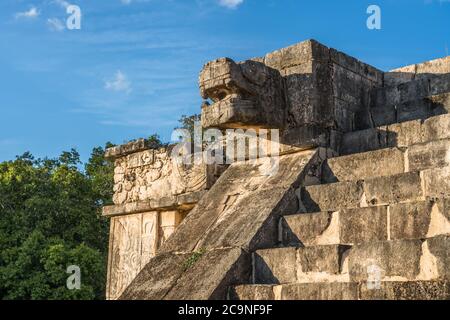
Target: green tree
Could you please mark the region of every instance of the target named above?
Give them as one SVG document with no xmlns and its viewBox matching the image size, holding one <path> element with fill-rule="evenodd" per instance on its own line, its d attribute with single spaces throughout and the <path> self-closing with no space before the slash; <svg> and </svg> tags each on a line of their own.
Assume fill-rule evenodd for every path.
<svg viewBox="0 0 450 320">
<path fill-rule="evenodd" d="M 100 209 L 105 204 L 111 203 L 113 180 L 113 165 L 103 158 L 104 148 L 94 148 L 90 158 L 83 171 L 79 155 L 76 150 L 64 152 L 56 159 L 36 159 L 28 152 L 13 161 L 0 163 L 0 299 L 104 299 L 107 257 L 108 221 L 100 216 Z M 66 289 L 67 269 L 69 265 L 78 265 L 81 271 L 81 290 Z"/>
<path fill-rule="evenodd" d="M 190 116 L 182 115 L 181 117 L 178 121 L 180 126 L 175 129 L 187 129 L 190 133 L 192 138 L 194 135 L 194 131 L 195 123 L 201 121 L 201 115 L 199 114 L 195 114 Z"/>
</svg>

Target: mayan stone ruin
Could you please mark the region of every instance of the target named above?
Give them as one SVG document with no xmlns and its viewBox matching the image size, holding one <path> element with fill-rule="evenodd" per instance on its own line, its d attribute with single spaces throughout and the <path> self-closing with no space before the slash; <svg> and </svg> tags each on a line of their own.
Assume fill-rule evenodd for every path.
<svg viewBox="0 0 450 320">
<path fill-rule="evenodd" d="M 247 158 L 229 163 L 179 162 L 172 157 L 175 146 L 156 150 L 144 139 L 108 149 L 105 156 L 115 162 L 114 205 L 105 207 L 102 214 L 111 218 L 107 287 L 107 299 L 181 300 L 188 299 L 292 300 L 341 299 L 449 299 L 450 256 L 450 56 L 384 72 L 312 39 L 259 57 L 238 63 L 226 57 L 208 62 L 200 72 L 199 85 L 204 102 L 201 108 L 203 129 L 239 129 L 259 132 L 277 129 L 278 151 L 253 162 Z M 278 168 L 269 174 L 261 168 L 272 164 L 275 159 Z"/>
</svg>

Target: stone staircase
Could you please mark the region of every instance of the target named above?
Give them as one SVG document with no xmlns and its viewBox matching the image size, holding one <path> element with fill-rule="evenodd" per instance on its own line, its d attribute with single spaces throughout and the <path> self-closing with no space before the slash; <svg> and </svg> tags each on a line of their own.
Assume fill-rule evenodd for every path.
<svg viewBox="0 0 450 320">
<path fill-rule="evenodd" d="M 349 133 L 343 135 L 340 153 L 345 155 L 326 160 L 322 165 L 322 184 L 304 187 L 298 190 L 300 209 L 298 214 L 282 216 L 278 227 L 279 243 L 277 247 L 255 251 L 252 255 L 252 283 L 232 287 L 229 291 L 229 299 L 295 300 L 300 299 L 450 299 L 449 289 L 450 239 L 450 114 L 445 114 L 422 120 L 416 120 Z"/>
<path fill-rule="evenodd" d="M 450 203 L 450 56 L 385 72 L 314 40 L 308 40 L 253 59 L 237 62 L 225 57 L 206 63 L 199 76 L 200 93 L 204 100 L 202 107 L 202 125 L 204 129 L 247 129 L 262 132 L 267 129 L 280 131 L 269 138 L 278 137 L 279 155 L 269 157 L 264 152 L 258 163 L 250 161 L 235 161 L 228 167 L 202 164 L 193 169 L 188 166 L 179 175 L 167 174 L 158 179 L 161 154 L 145 148 L 121 147 L 109 153 L 115 156 L 118 181 L 116 185 L 116 205 L 105 210 L 118 228 L 112 229 L 109 270 L 110 298 L 163 300 L 191 299 L 338 299 L 449 299 Z M 171 236 L 146 247 L 141 245 L 164 234 L 158 224 L 168 213 L 183 216 L 170 226 Z M 164 172 L 179 173 L 181 168 L 164 156 Z M 234 144 L 227 141 L 226 151 L 234 149 Z"/>
</svg>

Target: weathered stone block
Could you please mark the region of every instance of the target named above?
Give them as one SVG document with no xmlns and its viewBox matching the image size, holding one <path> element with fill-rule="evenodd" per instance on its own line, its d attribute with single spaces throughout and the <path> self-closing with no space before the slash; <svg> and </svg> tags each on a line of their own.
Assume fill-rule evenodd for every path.
<svg viewBox="0 0 450 320">
<path fill-rule="evenodd" d="M 261 250 L 256 251 L 254 255 L 254 275 L 255 283 L 266 284 L 275 284 L 296 282 L 297 247 L 288 247 L 286 248 L 282 248 Z"/>
<path fill-rule="evenodd" d="M 388 101 L 388 104 L 394 105 L 417 100 L 423 97 L 430 95 L 430 89 L 429 84 L 427 80 L 415 80 L 410 82 L 404 83 L 397 86 L 399 95 L 398 100 Z"/>
<path fill-rule="evenodd" d="M 274 290 L 274 286 L 270 285 L 242 285 L 238 286 L 230 287 L 230 294 L 229 296 L 231 300 L 275 300 Z"/>
<path fill-rule="evenodd" d="M 355 153 L 364 152 L 380 149 L 380 148 L 384 147 L 383 142 L 380 138 L 380 129 L 376 128 L 368 129 L 351 132 L 345 133 L 342 138 L 341 146 L 339 150 L 341 155 L 346 155 Z"/>
<path fill-rule="evenodd" d="M 350 279 L 357 282 L 366 281 L 375 277 L 380 281 L 386 279 L 386 277 L 400 277 L 405 280 L 414 280 L 420 274 L 420 260 L 422 253 L 422 242 L 419 240 L 403 240 L 401 241 L 392 241 L 374 242 L 366 243 L 354 246 L 350 252 L 349 257 L 349 267 Z"/>
<path fill-rule="evenodd" d="M 375 207 L 351 209 L 346 209 L 339 211 L 339 219 L 340 243 L 355 244 L 372 241 L 380 241 L 387 240 L 387 207 L 383 206 L 379 206 Z"/>
<path fill-rule="evenodd" d="M 422 140 L 425 142 L 442 139 L 446 139 L 450 138 L 450 114 L 445 114 L 447 115 L 442 115 L 430 118 L 424 121 L 423 126 L 422 136 Z"/>
<path fill-rule="evenodd" d="M 392 147 L 405 147 L 420 143 L 421 141 L 421 135 L 422 125 L 420 120 L 415 120 L 406 122 L 389 125 L 386 127 L 387 135 L 387 146 Z"/>
<path fill-rule="evenodd" d="M 439 278 L 448 280 L 450 276 L 450 235 L 440 235 L 426 240 L 426 250 L 424 247 L 424 252 L 423 263 L 426 267 L 434 269 L 427 274 L 424 275 L 429 278 Z M 425 261 L 427 257 L 429 261 Z M 429 253 L 432 256 L 428 256 Z M 425 251 L 428 249 L 428 252 Z"/>
<path fill-rule="evenodd" d="M 400 68 L 395 69 L 388 72 L 384 73 L 384 80 L 385 86 L 389 87 L 392 86 L 396 86 L 402 83 L 408 82 L 414 79 L 415 77 L 416 66 L 414 65 L 410 65 L 412 66 L 408 66 Z"/>
<path fill-rule="evenodd" d="M 423 191 L 422 191 L 420 174 L 417 172 L 412 172 L 408 173 L 405 173 L 392 176 L 369 179 L 364 182 L 364 188 L 365 198 L 368 204 L 373 206 L 378 205 L 382 205 L 407 201 L 414 201 L 423 199 Z"/>
<path fill-rule="evenodd" d="M 448 57 L 436 59 L 429 61 L 421 63 L 415 65 L 416 67 L 416 71 L 417 77 L 428 77 L 432 76 L 436 74 L 449 74 L 450 72 L 450 56 L 448 56 Z"/>
<path fill-rule="evenodd" d="M 422 178 L 426 197 L 437 198 L 446 198 L 450 197 L 450 167 L 449 166 L 439 169 L 432 169 L 426 170 L 422 172 Z"/>
<path fill-rule="evenodd" d="M 413 280 L 435 280 L 448 278 L 449 272 L 448 262 L 449 262 L 448 254 L 449 236 L 442 235 L 424 240 L 398 240 L 379 242 L 361 244 L 353 247 L 349 255 L 349 271 L 351 281 L 356 281 L 361 282 L 369 280 L 398 280 L 406 281 Z"/>
<path fill-rule="evenodd" d="M 378 241 L 387 240 L 387 207 L 382 206 L 378 207 L 374 207 L 350 209 L 343 209 L 337 212 L 331 213 L 325 212 L 310 214 L 301 214 L 289 216 L 285 216 L 281 222 L 281 239 L 285 245 L 302 245 L 307 246 L 341 244 L 354 244 L 371 241 Z"/>
<path fill-rule="evenodd" d="M 301 201 L 303 206 L 300 210 L 312 212 L 329 211 L 336 211 L 343 208 L 355 208 L 360 206 L 363 194 L 363 187 L 361 182 L 341 182 L 323 185 L 311 186 L 303 188 L 301 194 Z"/>
<path fill-rule="evenodd" d="M 359 298 L 362 300 L 446 300 L 450 299 L 449 287 L 449 283 L 445 281 L 409 281 L 405 282 L 393 281 L 382 281 L 379 288 L 368 287 L 364 282 L 360 286 L 360 293 Z"/>
<path fill-rule="evenodd" d="M 125 156 L 134 153 L 147 150 L 151 148 L 151 144 L 148 140 L 144 139 L 137 139 L 139 140 L 132 141 L 128 143 L 110 148 L 107 149 L 105 153 L 105 158 L 113 160 L 117 158 Z"/>
<path fill-rule="evenodd" d="M 285 245 L 300 245 L 307 246 L 327 244 L 335 244 L 339 243 L 339 236 L 338 213 L 319 212 L 319 213 L 289 215 L 291 216 L 284 216 L 281 221 L 281 239 Z M 333 224 L 333 215 L 335 215 L 335 221 Z"/>
<path fill-rule="evenodd" d="M 376 85 L 382 85 L 383 76 L 383 72 L 371 66 L 366 64 L 355 58 L 347 55 L 337 50 L 330 48 L 330 56 L 331 60 L 336 64 L 349 70 L 356 74 L 357 74 L 371 81 Z"/>
<path fill-rule="evenodd" d="M 318 283 L 296 284 L 282 285 L 280 291 L 280 299 L 283 300 L 358 300 L 358 283 L 340 282 L 335 282 L 333 283 Z"/>
<path fill-rule="evenodd" d="M 325 273 L 331 275 L 337 275 L 342 271 L 341 264 L 343 260 L 343 256 L 350 248 L 349 246 L 339 245 L 321 245 L 319 246 L 315 246 L 300 248 L 297 251 L 297 273 L 299 281 L 301 281 L 303 276 L 308 274 L 321 273 L 321 274 Z"/>
<path fill-rule="evenodd" d="M 450 152 L 450 139 L 445 140 L 432 141 L 422 144 L 418 144 L 410 147 L 407 154 L 408 160 L 408 165 L 409 171 L 417 171 L 434 168 L 438 168 L 450 165 L 450 158 L 449 156 Z"/>
<path fill-rule="evenodd" d="M 390 215 L 390 237 L 392 240 L 403 239 L 422 239 L 426 238 L 430 227 L 432 211 L 434 203 L 430 201 L 422 201 L 418 202 L 406 203 L 392 205 L 389 207 Z"/>
<path fill-rule="evenodd" d="M 324 181 L 329 182 L 364 180 L 369 178 L 399 174 L 405 172 L 404 155 L 402 151 L 396 148 L 392 148 L 390 149 L 384 149 L 328 159 L 324 165 L 323 171 L 324 173 Z"/>
</svg>

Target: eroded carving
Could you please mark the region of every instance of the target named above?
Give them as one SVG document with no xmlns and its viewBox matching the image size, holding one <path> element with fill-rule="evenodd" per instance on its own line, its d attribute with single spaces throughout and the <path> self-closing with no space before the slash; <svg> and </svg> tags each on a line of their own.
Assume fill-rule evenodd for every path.
<svg viewBox="0 0 450 320">
<path fill-rule="evenodd" d="M 238 63 L 228 58 L 222 58 L 210 62 L 205 65 L 200 75 L 200 89 L 202 97 L 213 101 L 212 105 L 205 101 L 202 107 L 202 127 L 233 128 L 245 128 L 249 127 L 260 128 L 281 128 L 284 124 L 285 120 L 286 106 L 282 78 L 279 72 L 259 62 L 250 60 Z"/>
<path fill-rule="evenodd" d="M 115 204 L 121 204 L 131 202 L 158 199 L 201 190 L 206 188 L 207 176 L 205 165 L 185 164 L 170 157 L 170 151 L 166 149 L 159 150 L 148 150 L 128 155 L 115 160 L 114 191 L 113 199 Z"/>
</svg>

